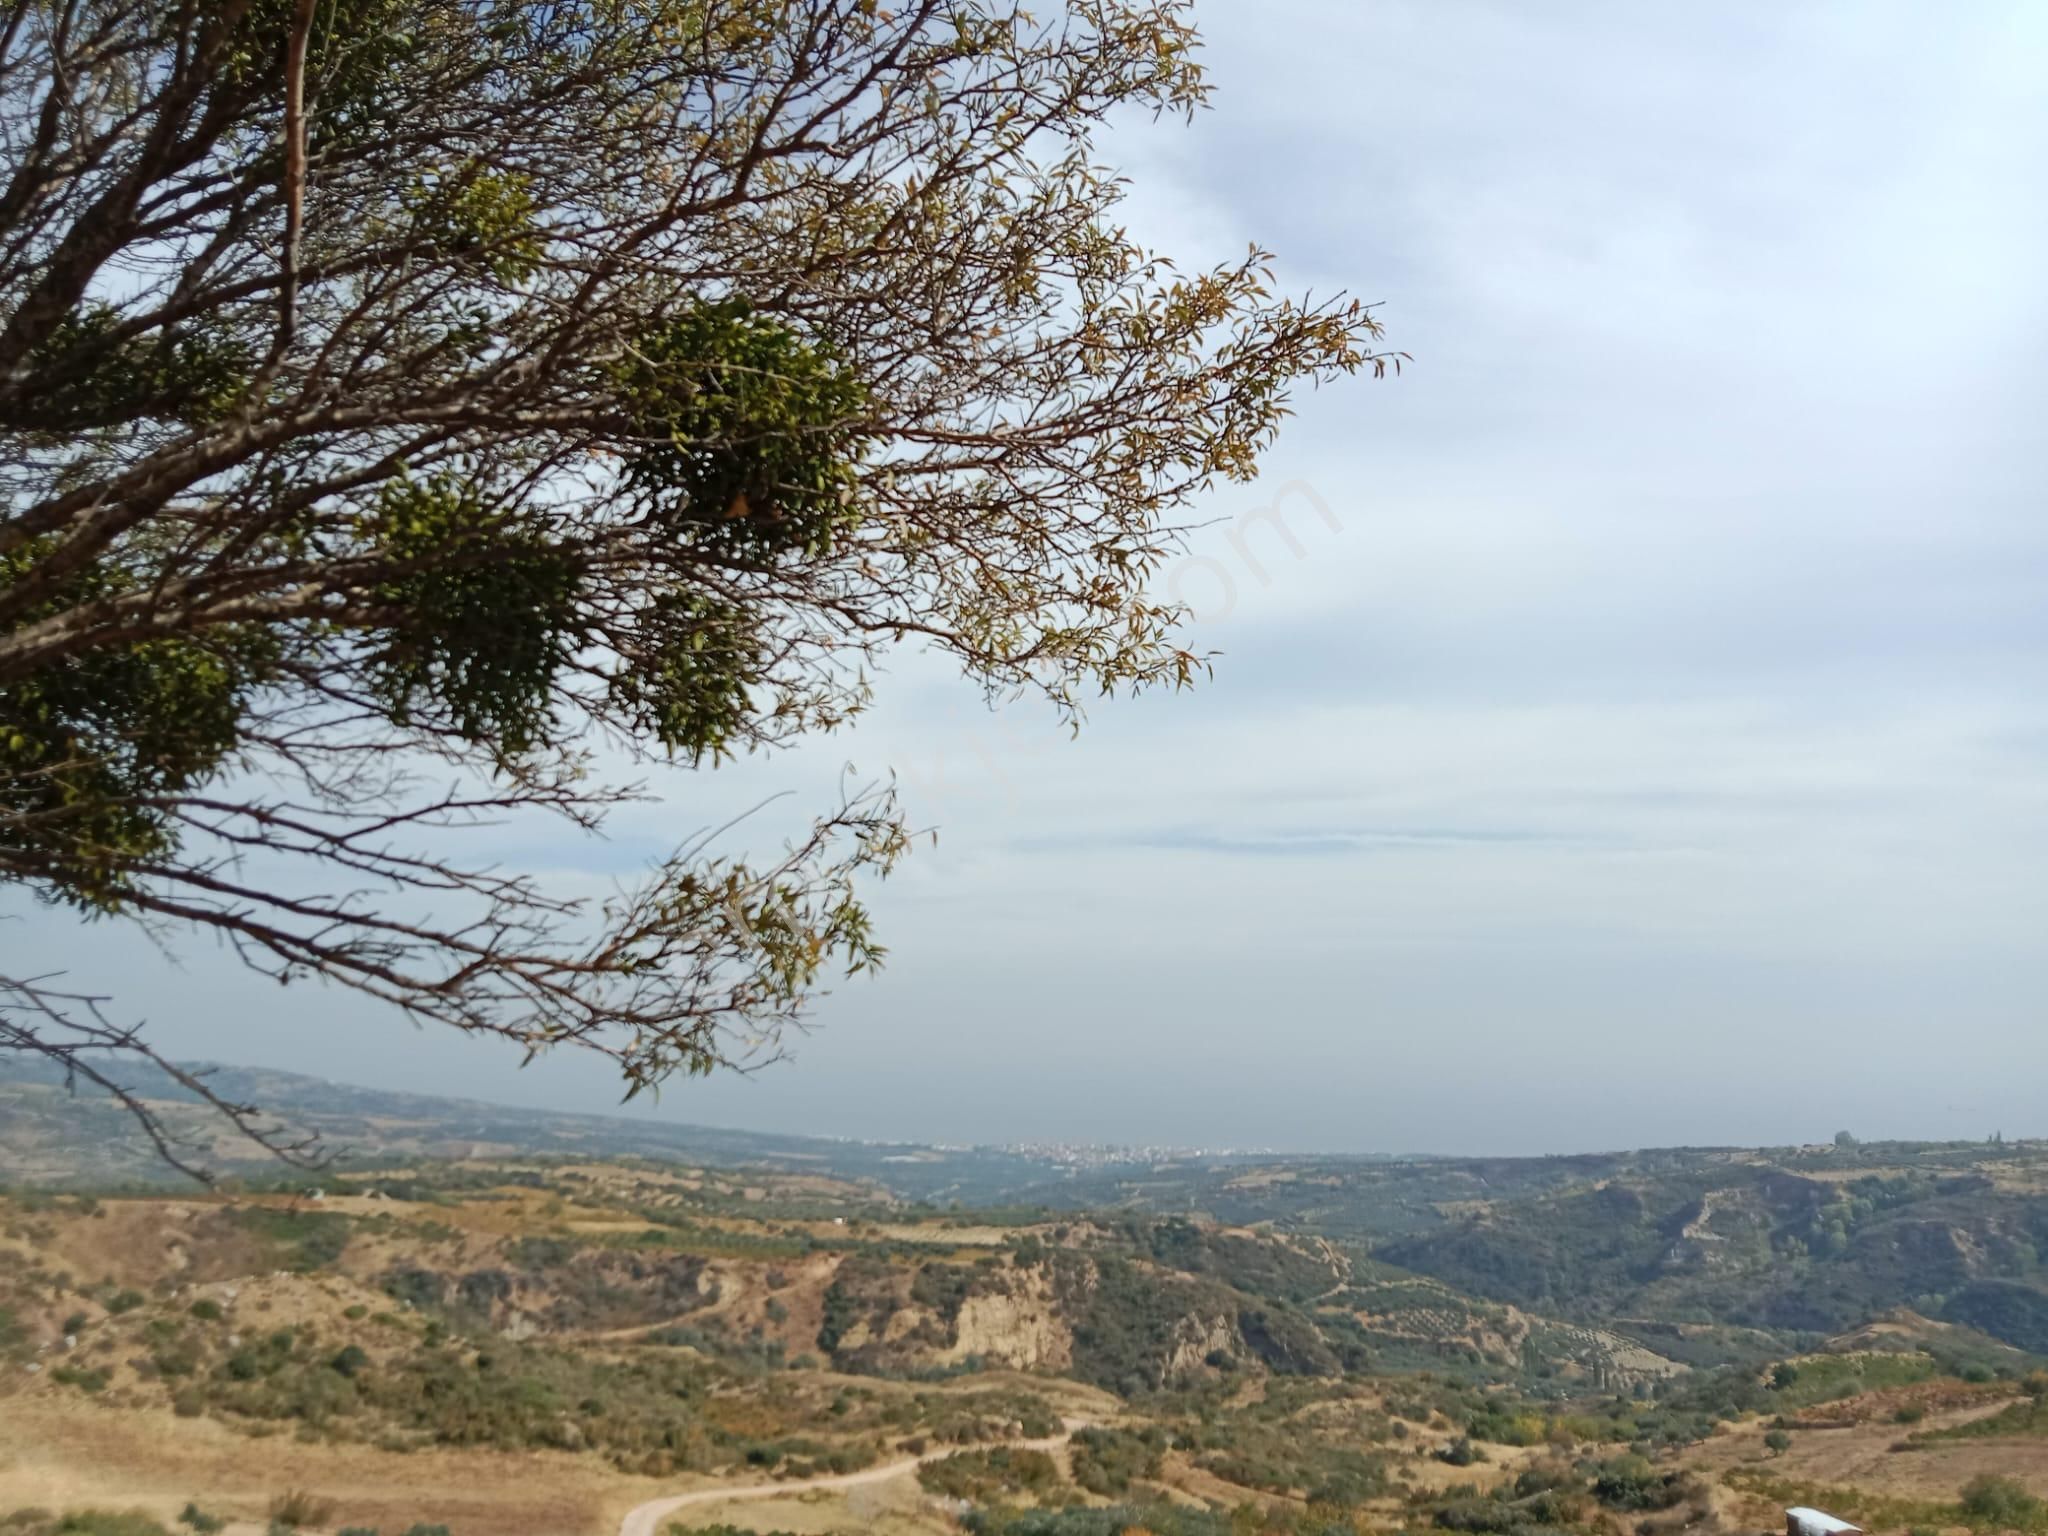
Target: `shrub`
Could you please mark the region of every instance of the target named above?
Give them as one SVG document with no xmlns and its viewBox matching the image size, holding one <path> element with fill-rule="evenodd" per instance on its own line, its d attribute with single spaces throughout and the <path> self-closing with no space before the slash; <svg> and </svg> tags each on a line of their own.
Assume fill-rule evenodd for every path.
<svg viewBox="0 0 2048 1536">
<path fill-rule="evenodd" d="M 1435 1453 L 1436 1459 L 1446 1464 L 1459 1467 L 1469 1466 L 1486 1459 L 1484 1454 L 1469 1437 L 1462 1436 Z"/>
<path fill-rule="evenodd" d="M 1512 1505 L 1490 1499 L 1473 1497 L 1454 1500 L 1439 1507 L 1435 1513 L 1435 1523 L 1442 1529 L 1468 1533 L 1506 1533 L 1516 1531 L 1524 1522 L 1523 1512 Z"/>
<path fill-rule="evenodd" d="M 163 1526 L 146 1515 L 136 1512 L 84 1511 L 68 1514 L 50 1529 L 50 1536 L 169 1536 Z"/>
<path fill-rule="evenodd" d="M 202 1298 L 192 1303 L 188 1313 L 197 1320 L 211 1322 L 220 1321 L 225 1314 L 218 1302 L 210 1298 Z"/>
<path fill-rule="evenodd" d="M 178 1517 L 179 1523 L 189 1527 L 201 1536 L 211 1536 L 222 1529 L 227 1523 L 225 1517 L 212 1515 L 200 1510 L 193 1501 L 188 1503 Z"/>
<path fill-rule="evenodd" d="M 1631 1453 L 1613 1459 L 1600 1465 L 1593 1487 L 1594 1496 L 1610 1508 L 1627 1511 L 1650 1511 L 1668 1509 L 1682 1501 L 1698 1487 L 1681 1473 L 1661 1473 L 1643 1456 Z"/>
<path fill-rule="evenodd" d="M 1000 1447 L 981 1451 L 964 1451 L 943 1459 L 926 1463 L 918 1468 L 918 1480 L 925 1489 L 939 1495 L 986 1504 L 1012 1493 L 1047 1491 L 1059 1485 L 1058 1467 L 1045 1452 Z"/>
<path fill-rule="evenodd" d="M 139 1308 L 145 1304 L 147 1298 L 138 1291 L 131 1289 L 124 1289 L 115 1293 L 104 1305 L 110 1314 L 119 1315 Z"/>
<path fill-rule="evenodd" d="M 162 1525 L 142 1513 L 92 1510 L 72 1512 L 58 1518 L 43 1510 L 27 1509 L 0 1518 L 0 1531 L 9 1536 L 169 1536 Z"/>
<path fill-rule="evenodd" d="M 226 1372 L 233 1380 L 248 1381 L 256 1379 L 264 1373 L 262 1359 L 253 1349 L 243 1349 L 230 1356 L 225 1365 Z"/>
<path fill-rule="evenodd" d="M 337 1353 L 329 1362 L 330 1369 L 345 1377 L 354 1377 L 371 1363 L 369 1355 L 357 1345 L 350 1344 Z"/>
<path fill-rule="evenodd" d="M 1076 1431 L 1070 1443 L 1074 1482 L 1087 1491 L 1106 1496 L 1128 1493 L 1132 1479 L 1158 1476 L 1165 1439 L 1164 1433 L 1155 1428 L 1139 1431 L 1084 1428 Z"/>
<path fill-rule="evenodd" d="M 272 1499 L 268 1512 L 272 1525 L 294 1530 L 304 1527 L 326 1525 L 331 1519 L 334 1507 L 331 1501 L 319 1498 L 305 1490 L 289 1490 Z"/>
<path fill-rule="evenodd" d="M 2026 1529 L 2040 1523 L 2048 1508 L 2013 1478 L 1992 1474 L 1982 1474 L 1972 1479 L 1962 1489 L 1961 1506 L 1973 1520 L 2005 1528 Z"/>
<path fill-rule="evenodd" d="M 192 1375 L 196 1372 L 200 1363 L 199 1351 L 193 1344 L 180 1343 L 157 1350 L 151 1357 L 152 1363 L 160 1375 L 166 1378 L 175 1378 Z"/>
</svg>

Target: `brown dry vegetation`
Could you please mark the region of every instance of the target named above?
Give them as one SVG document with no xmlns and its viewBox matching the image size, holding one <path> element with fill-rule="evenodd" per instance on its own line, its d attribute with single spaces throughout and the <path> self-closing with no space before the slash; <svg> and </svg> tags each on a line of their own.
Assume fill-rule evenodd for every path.
<svg viewBox="0 0 2048 1536">
<path fill-rule="evenodd" d="M 434 1449 L 398 1457 L 366 1446 L 300 1443 L 285 1434 L 254 1440 L 211 1420 L 179 1418 L 162 1409 L 118 1407 L 68 1396 L 0 1399 L 0 1509 L 113 1507 L 141 1509 L 168 1523 L 189 1500 L 260 1527 L 268 1502 L 283 1489 L 303 1487 L 335 1502 L 337 1523 L 401 1530 L 426 1517 L 467 1532 L 523 1536 L 599 1536 L 616 1528 L 616 1510 L 660 1486 L 648 1479 L 630 1479 L 563 1453 Z"/>
<path fill-rule="evenodd" d="M 1853 1486 L 1881 1496 L 1950 1501 L 1971 1478 L 1987 1473 L 2016 1478 L 2037 1495 L 2048 1496 L 2048 1438 L 2028 1437 L 1934 1441 L 1901 1450 L 1907 1431 L 1880 1414 L 1848 1428 L 1794 1431 L 1791 1448 L 1779 1456 L 1770 1456 L 1763 1443 L 1766 1427 L 1760 1422 L 1735 1427 L 1687 1453 L 1686 1463 L 1716 1476 L 1736 1467 L 1766 1468 L 1772 1476 L 1824 1486 Z M 1970 1405 L 1930 1413 L 1917 1429 L 1937 1429 L 1987 1416 L 2013 1398 L 2008 1388 L 1989 1395 L 1980 1392 Z M 1899 1393 L 1881 1394 L 1896 1403 Z"/>
<path fill-rule="evenodd" d="M 1762 1441 L 1776 1405 L 1689 1445 L 1653 1447 L 1657 1474 L 1689 1477 L 1674 1506 L 1590 1509 L 1592 1470 L 1665 1432 L 1647 1380 L 1689 1374 L 1618 1334 L 1551 1319 L 1370 1264 L 1322 1240 L 1186 1221 L 1151 1230 L 1110 1215 L 1008 1227 L 880 1209 L 870 1188 L 820 1177 L 487 1159 L 331 1182 L 319 1202 L 285 1196 L 0 1200 L 0 1307 L 12 1311 L 13 1343 L 0 1328 L 0 1516 L 15 1507 L 122 1506 L 168 1520 L 188 1503 L 253 1523 L 286 1487 L 333 1501 L 335 1527 L 448 1523 L 459 1536 L 609 1536 L 630 1509 L 693 1489 L 786 1484 L 770 1498 L 691 1505 L 691 1522 L 812 1533 L 851 1529 L 938 1536 L 953 1520 L 896 1465 L 907 1455 L 1024 1440 L 1063 1419 L 1171 1438 L 1116 1497 L 1267 1511 L 1259 1519 L 1314 1529 L 1329 1488 L 1346 1488 L 1345 1518 L 1379 1531 L 1422 1530 L 1453 1504 L 1513 1507 L 1518 1476 L 1576 1464 L 1572 1525 L 1594 1536 L 1757 1530 L 1780 1523 L 1769 1501 L 1724 1481 L 1732 1472 L 1944 1506 L 1972 1476 L 1995 1471 L 2048 1496 L 2048 1437 L 1939 1441 L 1902 1451 L 1901 1408 L 1930 1432 L 1996 1411 L 2017 1384 L 1867 1369 L 1958 1333 L 1904 1310 L 1889 1312 L 1797 1359 L 1807 1396 L 1775 1398 L 1796 1426 L 1781 1456 Z M 289 1372 L 328 1372 L 350 1350 L 366 1384 L 418 1379 L 474 1403 L 456 1415 L 370 1394 L 329 1416 L 293 1401 Z M 1553 1357 L 1544 1382 L 1576 1403 L 1524 1398 L 1483 1372 L 1515 1367 L 1524 1349 L 1572 1347 L 1624 1369 L 1637 1349 L 1644 1397 L 1595 1406 L 1576 1357 Z M 1332 1320 L 1370 1325 L 1376 1344 L 1470 1349 L 1466 1375 L 1339 1369 L 1312 1329 Z M 234 1355 L 285 1335 L 285 1375 L 231 1380 Z M 1020 1502 L 1101 1504 L 1060 1451 L 1056 1489 L 1020 1492 Z M 558 1397 L 546 1415 L 511 1413 L 491 1392 Z M 879 1475 L 854 1487 L 802 1490 L 804 1478 L 848 1471 Z M 1869 1380 L 1901 1383 L 1836 1399 L 1810 1389 Z M 1067 1375 L 1090 1371 L 1134 1393 L 1130 1402 Z M 1453 1456 L 1458 1441 L 1491 1435 L 1472 1464 Z M 668 1414 L 676 1434 L 645 1425 L 617 1421 Z"/>
</svg>

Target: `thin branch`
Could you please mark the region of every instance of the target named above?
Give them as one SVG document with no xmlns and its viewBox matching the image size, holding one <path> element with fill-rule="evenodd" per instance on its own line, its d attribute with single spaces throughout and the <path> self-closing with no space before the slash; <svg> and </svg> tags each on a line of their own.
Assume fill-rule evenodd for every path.
<svg viewBox="0 0 2048 1536">
<path fill-rule="evenodd" d="M 305 100 L 306 60 L 317 0 L 297 0 L 286 55 L 283 192 L 285 228 L 281 266 L 278 327 L 269 360 L 272 367 L 286 355 L 296 335 L 300 248 L 304 216 L 304 195 L 307 170 Z"/>
<path fill-rule="evenodd" d="M 131 1117 L 163 1163 L 208 1186 L 218 1177 L 198 1159 L 207 1141 L 182 1135 L 166 1120 L 158 1100 L 127 1082 L 122 1066 L 151 1068 L 191 1094 L 253 1145 L 288 1166 L 312 1172 L 332 1165 L 339 1152 L 325 1147 L 316 1131 L 295 1131 L 265 1118 L 260 1108 L 226 1097 L 211 1086 L 208 1073 L 187 1068 L 162 1056 L 141 1037 L 137 1026 L 117 1026 L 104 1013 L 105 997 L 60 990 L 52 986 L 53 976 L 18 978 L 0 975 L 0 1052 L 39 1057 L 61 1067 L 74 1094 L 81 1080 L 100 1089 Z"/>
</svg>

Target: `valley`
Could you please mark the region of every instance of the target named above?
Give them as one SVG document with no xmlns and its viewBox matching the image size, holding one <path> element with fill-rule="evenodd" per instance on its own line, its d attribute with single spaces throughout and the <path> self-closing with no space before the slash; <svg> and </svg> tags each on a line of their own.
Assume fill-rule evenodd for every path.
<svg viewBox="0 0 2048 1536">
<path fill-rule="evenodd" d="M 1685 1150 L 1519 1160 L 1190 1157 L 1059 1170 L 1010 1151 L 876 1147 L 549 1116 L 273 1078 L 266 1108 L 348 1134 L 348 1154 L 314 1175 L 236 1162 L 216 1189 L 119 1175 L 139 1163 L 103 1110 L 30 1078 L 0 1086 L 0 1529 L 12 1536 L 154 1536 L 157 1531 L 663 1536 L 700 1530 L 1078 1536 L 1420 1531 L 1662 1536 L 1775 1529 L 1785 1504 L 1810 1501 L 1880 1532 L 2048 1532 L 2048 1306 L 2035 1246 L 2048 1237 L 2048 1149 L 2022 1144 Z"/>
</svg>

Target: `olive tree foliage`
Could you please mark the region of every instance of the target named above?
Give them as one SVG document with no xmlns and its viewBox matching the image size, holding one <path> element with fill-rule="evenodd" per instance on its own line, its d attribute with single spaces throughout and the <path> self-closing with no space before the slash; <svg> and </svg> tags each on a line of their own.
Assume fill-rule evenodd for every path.
<svg viewBox="0 0 2048 1536">
<path fill-rule="evenodd" d="M 1117 224 L 1120 185 L 1090 142 L 1108 116 L 1186 117 L 1206 100 L 1190 17 L 1180 0 L 891 0 L 0 0 L 0 876 L 88 916 L 213 935 L 281 983 L 321 978 L 432 1024 L 614 1057 L 630 1090 L 768 1052 L 820 979 L 879 959 L 855 885 L 905 851 L 906 829 L 888 784 L 856 785 L 776 858 L 738 861 L 705 832 L 606 901 L 585 903 L 493 861 L 487 824 L 534 812 L 592 828 L 641 788 L 597 771 L 624 756 L 702 766 L 837 727 L 862 709 L 880 653 L 907 642 L 945 652 L 992 694 L 1037 694 L 1072 723 L 1092 694 L 1188 681 L 1204 666 L 1178 639 L 1179 611 L 1146 595 L 1193 493 L 1252 473 L 1297 384 L 1390 364 L 1367 307 L 1276 297 L 1266 254 L 1183 275 Z M 144 1041 L 12 954 L 1 961 L 0 1048 L 40 1052 L 107 1086 Z"/>
</svg>

